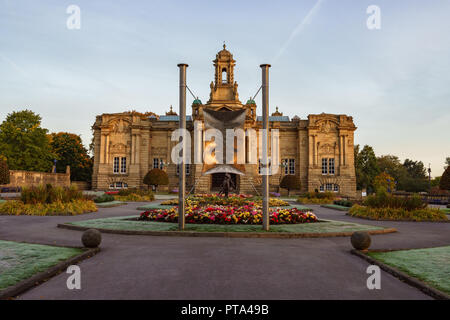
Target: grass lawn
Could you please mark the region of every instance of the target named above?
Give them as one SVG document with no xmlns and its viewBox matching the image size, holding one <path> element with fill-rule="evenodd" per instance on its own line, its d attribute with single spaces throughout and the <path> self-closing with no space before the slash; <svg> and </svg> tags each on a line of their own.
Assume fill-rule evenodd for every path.
<svg viewBox="0 0 450 320">
<path fill-rule="evenodd" d="M 0 199 L 0 204 L 6 202 L 6 200 Z"/>
<path fill-rule="evenodd" d="M 102 208 L 107 208 L 114 207 L 122 205 L 126 205 L 127 204 L 126 202 L 118 201 L 108 201 L 110 202 L 96 203 L 95 203 L 97 207 Z"/>
<path fill-rule="evenodd" d="M 369 252 L 368 255 L 382 262 L 421 280 L 429 285 L 449 294 L 450 294 L 450 246 L 443 247 L 421 249 L 405 250 L 386 252 Z"/>
<path fill-rule="evenodd" d="M 62 261 L 66 260 L 83 252 L 82 249 L 58 247 L 43 245 L 23 243 L 0 240 L 0 290 L 5 289 L 36 274 L 44 271 Z"/>
<path fill-rule="evenodd" d="M 450 208 L 441 208 L 440 210 L 444 212 L 445 214 L 450 215 Z"/>
<path fill-rule="evenodd" d="M 72 225 L 92 228 L 96 228 L 116 230 L 143 231 L 178 231 L 178 224 L 165 222 L 141 221 L 127 220 L 138 216 L 129 216 L 127 217 L 117 217 L 96 219 L 67 223 Z M 323 222 L 299 224 L 271 225 L 270 232 L 309 233 L 351 232 L 358 231 L 381 230 L 385 228 L 346 222 L 327 220 Z M 261 225 L 225 225 L 203 224 L 186 224 L 185 230 L 189 231 L 210 232 L 263 232 Z"/>
<path fill-rule="evenodd" d="M 347 211 L 351 208 L 343 206 L 334 204 L 326 204 L 324 205 L 320 205 L 323 207 L 336 210 L 343 211 Z"/>
</svg>

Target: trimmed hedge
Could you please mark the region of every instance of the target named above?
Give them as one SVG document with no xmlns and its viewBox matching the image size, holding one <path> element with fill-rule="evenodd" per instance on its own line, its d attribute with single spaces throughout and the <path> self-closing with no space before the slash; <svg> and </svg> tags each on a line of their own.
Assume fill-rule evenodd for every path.
<svg viewBox="0 0 450 320">
<path fill-rule="evenodd" d="M 96 203 L 100 203 L 111 202 L 115 200 L 114 195 L 104 194 L 100 196 L 95 198 L 94 201 Z"/>
<path fill-rule="evenodd" d="M 438 209 L 430 209 L 430 208 L 411 210 L 407 210 L 403 208 L 393 208 L 389 207 L 383 208 L 373 208 L 365 206 L 355 205 L 349 210 L 348 215 L 356 217 L 365 218 L 375 220 L 393 220 L 424 221 L 448 221 L 446 214 Z"/>
</svg>

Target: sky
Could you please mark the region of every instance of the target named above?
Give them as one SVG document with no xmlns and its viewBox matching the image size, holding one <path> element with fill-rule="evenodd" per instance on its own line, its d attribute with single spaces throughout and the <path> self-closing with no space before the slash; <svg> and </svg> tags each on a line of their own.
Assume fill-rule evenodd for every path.
<svg viewBox="0 0 450 320">
<path fill-rule="evenodd" d="M 377 155 L 394 154 L 402 160 L 409 158 L 431 164 L 432 177 L 443 173 L 445 158 L 450 156 L 450 0 L 370 0 L 332 0 L 260 1 L 247 0 L 209 1 L 63 0 L 0 0 L 0 122 L 11 112 L 29 108 L 43 117 L 42 126 L 53 132 L 66 131 L 80 134 L 86 147 L 92 138 L 91 128 L 96 115 L 131 110 L 164 114 L 171 105 L 178 110 L 178 62 L 188 63 L 187 85 L 205 103 L 209 97 L 209 85 L 214 75 L 212 61 L 225 42 L 237 62 L 235 74 L 241 101 L 255 94 L 261 84 L 261 63 L 271 63 L 269 104 L 272 111 L 277 105 L 284 115 L 306 119 L 308 114 L 331 113 L 352 115 L 356 125 L 355 144 L 372 146 Z M 69 29 L 67 7 L 77 5 L 80 9 L 80 29 Z M 380 8 L 380 29 L 369 29 L 366 22 L 372 14 L 366 11 L 371 4 Z M 187 105 L 191 105 L 193 98 L 188 94 Z M 255 101 L 261 105 L 261 94 Z"/>
</svg>

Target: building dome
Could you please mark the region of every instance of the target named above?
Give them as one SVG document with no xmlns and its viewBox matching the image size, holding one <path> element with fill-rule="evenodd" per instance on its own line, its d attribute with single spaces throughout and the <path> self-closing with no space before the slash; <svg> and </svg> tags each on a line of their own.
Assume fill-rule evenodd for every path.
<svg viewBox="0 0 450 320">
<path fill-rule="evenodd" d="M 202 104 L 201 100 L 197 97 L 193 102 L 192 104 L 195 105 L 202 105 Z"/>
<path fill-rule="evenodd" d="M 256 105 L 256 103 L 252 98 L 248 98 L 250 99 L 246 102 L 246 105 Z"/>
</svg>

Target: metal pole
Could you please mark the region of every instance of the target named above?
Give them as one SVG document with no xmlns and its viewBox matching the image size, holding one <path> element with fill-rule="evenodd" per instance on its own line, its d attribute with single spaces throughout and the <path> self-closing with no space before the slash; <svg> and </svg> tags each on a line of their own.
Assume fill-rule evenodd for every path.
<svg viewBox="0 0 450 320">
<path fill-rule="evenodd" d="M 182 161 L 179 165 L 179 189 L 178 212 L 179 230 L 182 231 L 185 227 L 185 184 L 186 176 L 185 172 L 186 152 L 186 136 L 183 135 L 182 140 Z M 186 68 L 189 66 L 186 64 L 178 64 L 179 70 L 179 118 L 179 127 L 183 133 L 186 128 Z"/>
<path fill-rule="evenodd" d="M 263 172 L 262 183 L 262 190 L 263 196 L 262 205 L 263 227 L 264 231 L 269 231 L 269 178 L 268 173 L 269 167 L 268 158 L 269 136 L 269 96 L 268 98 L 269 90 L 269 72 L 270 64 L 262 64 L 260 66 L 262 70 L 262 107 L 263 129 L 267 133 L 262 135 L 263 140 L 262 143 L 262 166 L 266 168 Z"/>
</svg>

